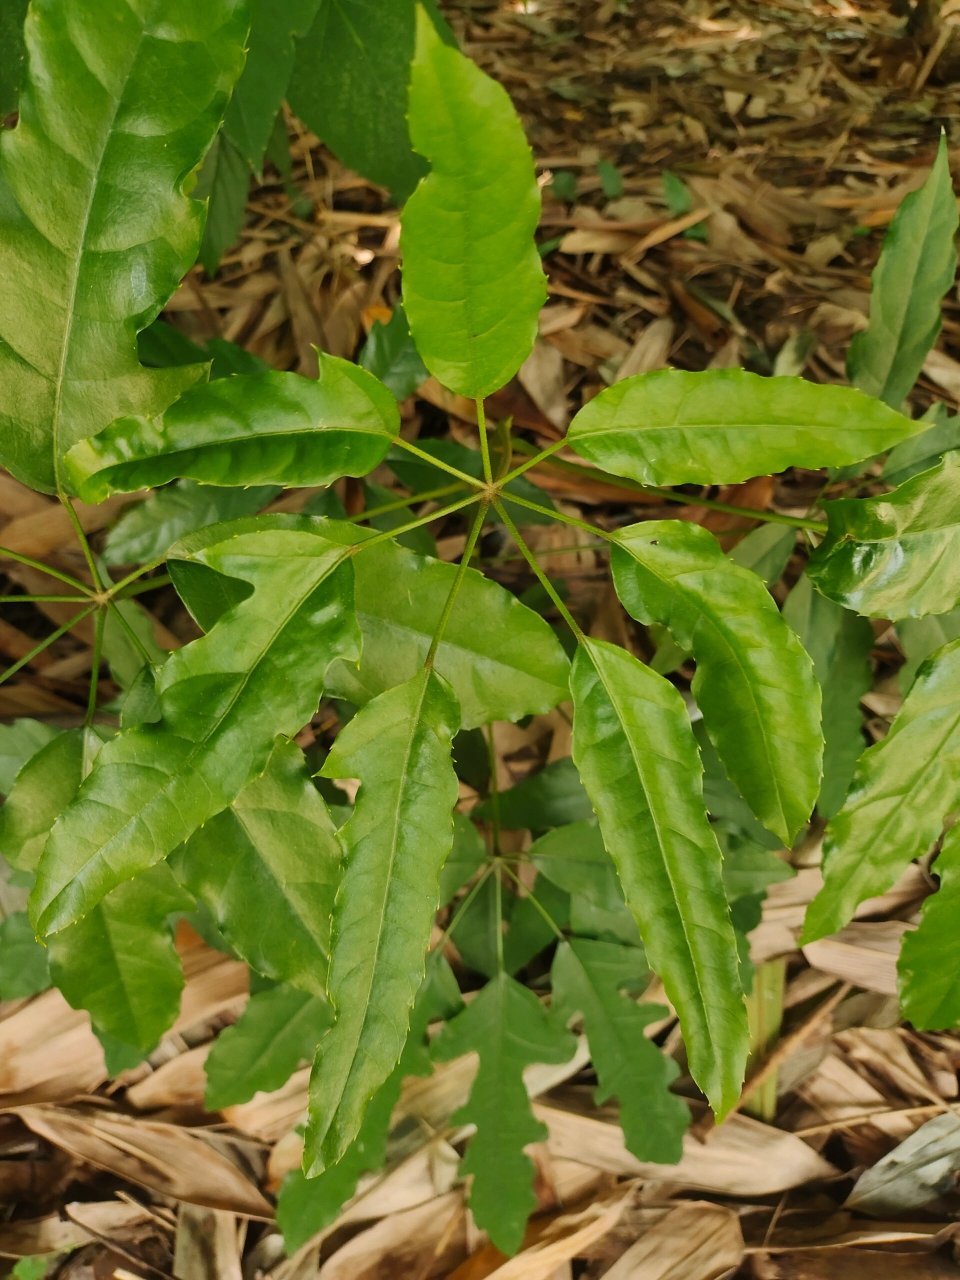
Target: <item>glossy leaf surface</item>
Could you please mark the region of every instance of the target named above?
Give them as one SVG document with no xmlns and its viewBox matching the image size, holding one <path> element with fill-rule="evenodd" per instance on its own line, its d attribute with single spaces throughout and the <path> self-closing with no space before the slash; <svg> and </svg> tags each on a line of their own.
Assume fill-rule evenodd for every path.
<svg viewBox="0 0 960 1280">
<path fill-rule="evenodd" d="M 960 455 L 948 454 L 936 467 L 915 476 L 887 495 L 863 499 L 845 499 L 824 503 L 830 531 L 811 557 L 808 573 L 819 591 L 848 609 L 867 616 L 901 619 L 948 612 L 960 602 Z"/>
<path fill-rule="evenodd" d="M 940 878 L 940 888 L 924 902 L 918 928 L 904 934 L 898 965 L 900 999 L 903 1016 L 919 1030 L 945 1030 L 960 1026 L 960 931 L 957 926 L 960 901 L 960 827 L 954 826 L 947 834 L 932 869 Z"/>
<path fill-rule="evenodd" d="M 545 712 L 565 698 L 569 663 L 550 625 L 503 588 L 474 570 L 468 570 L 435 658 L 435 670 L 450 683 L 460 703 L 463 727 Z M 360 551 L 355 558 L 357 617 L 364 640 L 359 667 L 338 663 L 328 674 L 329 693 L 362 704 L 402 680 L 410 679 L 423 663 L 457 572 L 456 565 L 424 557 L 387 542 Z"/>
<path fill-rule="evenodd" d="M 178 553 L 255 587 L 250 595 L 228 610 L 206 635 L 172 654 L 157 676 L 160 721 L 126 730 L 106 746 L 75 800 L 57 822 L 44 849 L 32 902 L 34 923 L 42 933 L 56 932 L 91 909 L 110 889 L 164 858 L 207 820 L 233 802 L 246 783 L 264 767 L 278 734 L 294 735 L 313 714 L 322 689 L 326 666 L 335 656 L 357 657 L 358 637 L 352 614 L 352 570 L 345 561 L 350 550 L 306 530 L 255 527 L 251 532 Z"/>
<path fill-rule="evenodd" d="M 701 372 L 661 371 L 629 377 L 600 393 L 576 415 L 567 433 L 570 447 L 612 474 L 655 485 L 734 483 L 791 467 L 819 468 L 857 462 L 894 445 L 922 429 L 919 424 L 855 390 L 839 386 L 814 384 L 794 377 L 762 377 L 736 368 Z"/>
<path fill-rule="evenodd" d="M 812 811 L 819 790 L 822 748 L 819 690 L 814 678 L 812 663 L 760 579 L 725 556 L 715 538 L 706 529 L 688 522 L 670 520 L 641 523 L 617 532 L 612 552 L 612 571 L 617 594 L 629 613 L 640 622 L 664 624 L 680 647 L 692 653 L 698 665 L 691 689 L 728 774 L 760 821 L 789 844 Z"/>
<path fill-rule="evenodd" d="M 533 1188 L 533 1166 L 523 1147 L 546 1136 L 545 1126 L 533 1118 L 523 1078 L 524 1068 L 534 1063 L 563 1063 L 575 1053 L 575 1039 L 549 1016 L 535 994 L 503 973 L 490 981 L 464 1010 L 445 1027 L 434 1044 L 434 1057 L 445 1061 L 472 1052 L 479 1054 L 479 1065 L 468 1102 L 451 1118 L 454 1124 L 474 1123 L 477 1127 L 461 1165 L 462 1176 L 474 1175 L 469 1204 L 478 1226 L 487 1231 L 496 1247 L 509 1254 L 519 1249 L 527 1219 L 538 1203 Z"/>
<path fill-rule="evenodd" d="M 337 1016 L 333 1027 L 320 1043 L 311 1082 L 310 1119 L 305 1142 L 305 1170 L 319 1172 L 339 1161 L 358 1134 L 368 1103 L 399 1062 L 406 1038 L 411 1008 L 424 975 L 424 960 L 439 899 L 440 872 L 453 843 L 453 808 L 459 792 L 451 758 L 451 739 L 459 726 L 457 702 L 445 680 L 427 668 L 409 681 L 373 700 L 341 731 L 321 771 L 328 778 L 359 777 L 361 784 L 353 814 L 340 832 L 346 858 L 336 901 L 328 991 Z"/>
<path fill-rule="evenodd" d="M 924 186 L 904 198 L 891 222 L 871 284 L 870 324 L 866 330 L 853 336 L 848 357 L 848 376 L 857 387 L 898 409 L 918 378 L 926 356 L 935 343 L 941 327 L 940 315 L 942 298 L 953 285 L 957 262 L 954 242 L 958 223 L 957 205 L 952 186 L 946 140 L 942 137 L 935 162 Z"/>
<path fill-rule="evenodd" d="M 237 1022 L 220 1033 L 206 1059 L 207 1085 L 204 1104 L 208 1110 L 214 1111 L 249 1101 L 257 1092 L 278 1090 L 289 1078 L 301 1062 L 311 1057 L 318 1041 L 331 1022 L 330 1006 L 320 997 L 287 985 L 280 985 L 253 995 Z"/>
<path fill-rule="evenodd" d="M 859 903 L 887 891 L 911 860 L 926 853 L 940 834 L 945 816 L 960 801 L 960 641 L 952 642 L 924 663 L 887 736 L 862 755 L 845 802 L 828 827 L 824 847 L 825 884 L 808 909 L 802 941 L 809 942 L 837 931 L 851 919 Z"/>
<path fill-rule="evenodd" d="M 321 354 L 319 378 L 314 381 L 293 373 L 268 372 L 221 379 L 192 388 L 158 419 L 121 418 L 97 436 L 79 443 L 69 451 L 66 466 L 72 486 L 86 501 L 99 502 L 112 493 L 157 486 L 179 477 L 214 485 L 250 485 L 321 486 L 345 475 L 363 475 L 382 461 L 400 424 L 394 397 L 373 377 L 349 362 Z"/>
<path fill-rule="evenodd" d="M 145 1058 L 177 1017 L 184 980 L 180 961 L 167 920 L 172 912 L 188 909 L 192 902 L 179 886 L 167 867 L 160 865 L 114 889 L 76 923 L 51 938 L 48 944 L 51 977 L 72 1007 L 88 1010 L 96 1033 L 108 1041 L 117 1040 Z"/>
<path fill-rule="evenodd" d="M 682 1158 L 682 1137 L 689 1123 L 689 1107 L 667 1087 L 679 1073 L 674 1062 L 644 1035 L 646 1026 L 665 1017 L 666 1009 L 655 1004 L 639 1005 L 624 992 L 639 987 L 647 975 L 643 951 L 607 942 L 572 937 L 558 948 L 551 969 L 554 1012 L 568 1020 L 582 1013 L 592 1061 L 599 1083 L 595 1098 L 599 1105 L 615 1097 L 620 1105 L 620 1120 L 628 1148 L 639 1160 L 672 1163 Z"/>
<path fill-rule="evenodd" d="M 200 528 L 256 513 L 269 503 L 279 490 L 272 486 L 256 486 L 248 488 L 222 488 L 185 482 L 169 485 L 151 495 L 143 502 L 126 509 L 109 534 L 104 552 L 104 560 L 109 565 L 140 564 L 163 558 L 174 542 Z"/>
<path fill-rule="evenodd" d="M 546 298 L 544 277 L 534 239 L 541 207 L 531 153 L 518 117 L 505 90 L 455 49 L 444 44 L 424 10 L 418 8 L 416 51 L 411 70 L 409 121 L 414 148 L 430 163 L 430 171 L 407 202 L 402 214 L 403 302 L 416 345 L 427 368 L 445 387 L 471 398 L 484 397 L 503 386 L 514 375 L 533 347 L 540 309 Z"/>
<path fill-rule="evenodd" d="M 179 880 L 208 907 L 222 934 L 239 955 L 259 973 L 317 995 L 325 995 L 330 943 L 330 927 L 341 853 L 328 809 L 310 777 L 300 750 L 290 742 L 279 742 L 274 749 L 264 772 L 245 786 L 231 806 L 204 823 L 172 857 L 172 866 Z"/>
<path fill-rule="evenodd" d="M 736 946 L 723 888 L 720 851 L 704 812 L 700 762 L 682 697 L 670 684 L 623 650 L 602 641 L 588 640 L 579 645 L 570 679 L 574 705 L 573 756 L 598 815 L 605 844 L 617 867 L 625 897 L 636 918 L 651 967 L 658 973 L 682 1023 L 693 1075 L 717 1113 L 724 1114 L 739 1096 L 746 1054 L 746 1017 L 737 969 Z"/>
<path fill-rule="evenodd" d="M 797 582 L 784 604 L 783 617 L 794 629 L 813 661 L 815 674 L 822 692 L 822 725 L 824 741 L 823 779 L 817 804 L 819 814 L 828 819 L 840 808 L 858 759 L 865 746 L 860 700 L 870 689 L 873 675 L 870 656 L 874 643 L 873 627 L 867 621 L 852 614 L 813 589 L 808 576 L 804 574 Z"/>
<path fill-rule="evenodd" d="M 188 0 L 130 5 L 123 0 L 33 0 L 27 32 L 28 64 L 20 98 L 18 126 L 0 137 L 0 461 L 33 488 L 54 489 L 65 450 L 125 413 L 160 413 L 201 371 L 195 367 L 148 372 L 139 363 L 134 334 L 154 318 L 197 256 L 203 225 L 203 207 L 184 194 L 185 179 L 207 150 L 241 67 L 248 15 L 242 0 L 215 0 L 199 5 Z M 177 92 L 157 93 L 157 84 L 177 85 Z"/>
</svg>

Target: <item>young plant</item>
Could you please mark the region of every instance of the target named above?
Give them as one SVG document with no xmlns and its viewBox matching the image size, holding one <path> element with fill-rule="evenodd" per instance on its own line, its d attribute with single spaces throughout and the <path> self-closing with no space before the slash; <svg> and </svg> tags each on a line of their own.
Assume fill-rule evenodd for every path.
<svg viewBox="0 0 960 1280">
<path fill-rule="evenodd" d="M 850 371 L 870 392 L 736 370 L 652 373 L 622 380 L 579 411 L 564 439 L 515 463 L 508 424 L 488 435 L 484 407 L 530 354 L 547 291 L 534 236 L 539 200 L 533 160 L 508 96 L 441 36 L 421 9 L 409 85 L 410 137 L 423 175 L 402 212 L 403 310 L 365 353 L 366 368 L 320 353 L 318 380 L 257 368 L 210 379 L 204 363 L 145 368 L 136 344 L 201 250 L 204 208 L 187 194 L 241 74 L 249 15 L 243 0 L 32 0 L 18 125 L 0 138 L 0 461 L 33 488 L 56 494 L 74 525 L 90 581 L 46 569 L 97 632 L 86 725 L 53 736 L 22 721 L 3 740 L 8 798 L 0 813 L 0 852 L 30 885 L 29 919 L 13 915 L 2 925 L 0 982 L 22 995 L 49 980 L 89 1013 L 114 1071 L 148 1054 L 176 1017 L 182 978 L 169 923 L 179 913 L 201 911 L 205 930 L 256 975 L 254 996 L 237 1026 L 222 1035 L 208 1058 L 209 1105 L 216 1109 L 278 1086 L 304 1057 L 314 1057 L 302 1176 L 285 1184 L 278 1212 L 291 1247 L 328 1220 L 382 1154 L 392 1109 L 405 1076 L 474 1050 L 479 1068 L 466 1106 L 453 1119 L 477 1126 L 463 1164 L 477 1221 L 506 1252 L 518 1249 L 535 1200 L 526 1145 L 544 1135 L 530 1112 L 523 1070 L 530 1064 L 569 1062 L 578 1046 L 569 1025 L 583 1025 L 602 1098 L 616 1097 L 629 1147 L 641 1160 L 674 1161 L 680 1154 L 687 1109 L 668 1089 L 676 1069 L 644 1035 L 663 1011 L 627 994 L 642 989 L 649 965 L 680 1018 L 691 1074 L 720 1118 L 738 1103 L 748 1049 L 743 935 L 754 924 L 765 884 L 786 873 L 775 852 L 805 827 L 816 805 L 831 816 L 825 884 L 808 920 L 809 937 L 837 928 L 925 851 L 960 798 L 959 641 L 923 665 L 889 737 L 862 755 L 847 800 L 841 799 L 861 744 L 857 705 L 871 632 L 857 613 L 898 619 L 954 608 L 960 584 L 949 553 L 960 520 L 952 454 L 886 496 L 824 503 L 829 520 L 745 512 L 788 529 L 786 552 L 765 539 L 727 556 L 707 530 L 676 519 L 641 522 L 611 531 L 560 513 L 528 481 L 560 448 L 663 500 L 688 501 L 672 485 L 727 484 L 790 467 L 847 468 L 892 450 L 887 466 L 919 449 L 929 425 L 899 412 L 935 333 L 957 223 L 944 149 L 925 188 L 902 206 L 876 275 L 871 326 L 854 347 Z M 692 689 L 702 726 L 674 683 L 624 649 L 585 634 L 521 533 L 524 520 L 558 520 L 589 531 L 609 552 L 615 590 L 628 614 L 665 631 L 697 664 Z M 515 720 L 572 704 L 574 755 L 498 796 L 476 733 L 497 720 Z M 956 841 L 946 844 L 944 884 L 903 953 L 905 1009 L 921 1024 L 960 1020 L 960 986 L 931 960 L 954 921 Z M 413 493 L 352 522 L 333 514 L 255 515 L 279 487 L 327 486 L 387 462 Z M 476 401 L 478 451 L 414 444 L 401 435 L 395 392 L 408 395 L 426 369 L 448 390 Z M 472 565 L 489 523 L 512 538 L 568 632 L 572 659 L 546 620 Z M 115 581 L 89 546 L 73 500 L 98 503 L 111 495 L 179 481 L 119 524 L 106 553 L 109 564 L 138 550 L 146 564 Z M 133 596 L 170 578 L 202 634 L 169 656 L 145 638 Z M 781 570 L 796 529 L 820 542 L 783 615 L 762 576 L 778 558 Z M 319 790 L 295 738 L 324 698 L 339 700 L 341 724 L 319 771 Z M 458 565 L 441 562 L 407 540 L 464 520 L 465 546 Z M 500 850 L 504 827 L 532 830 L 532 893 Z M 452 937 L 465 963 L 488 981 L 465 1005 L 444 953 Z M 126 686 L 119 726 L 97 698 L 105 652 L 118 683 Z M 551 948 L 549 1004 L 516 977 Z M 469 816 L 457 812 L 458 772 L 477 780 L 487 799 Z M 340 779 L 359 782 L 352 808 L 327 805 Z M 447 1021 L 428 1054 L 424 1031 L 432 1019 Z M 453 903 L 431 950 L 437 907 Z"/>
</svg>

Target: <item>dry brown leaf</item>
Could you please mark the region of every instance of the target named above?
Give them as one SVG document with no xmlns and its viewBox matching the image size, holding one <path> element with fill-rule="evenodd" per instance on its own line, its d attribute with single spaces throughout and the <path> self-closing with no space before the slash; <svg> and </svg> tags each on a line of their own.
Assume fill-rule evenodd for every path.
<svg viewBox="0 0 960 1280">
<path fill-rule="evenodd" d="M 718 1280 L 740 1265 L 743 1255 L 744 1243 L 737 1215 L 730 1209 L 705 1202 L 691 1202 L 678 1205 L 666 1213 L 661 1220 L 643 1233 L 604 1275 L 605 1280 Z"/>
<path fill-rule="evenodd" d="M 489 1280 L 551 1280 L 559 1267 L 580 1256 L 615 1228 L 633 1195 L 619 1195 L 611 1202 L 594 1204 L 579 1213 L 560 1216 L 552 1221 L 538 1241 L 489 1274 Z"/>
<path fill-rule="evenodd" d="M 64 1216 L 56 1212 L 40 1218 L 0 1223 L 0 1257 L 16 1258 L 65 1252 L 99 1238 L 120 1236 L 129 1229 L 153 1222 L 152 1216 L 139 1206 L 113 1200 L 102 1202 L 88 1202 L 64 1205 Z"/>
<path fill-rule="evenodd" d="M 243 1280 L 241 1259 L 243 1238 L 242 1227 L 233 1213 L 183 1203 L 179 1211 L 175 1243 L 173 1274 L 179 1280 Z"/>
</svg>

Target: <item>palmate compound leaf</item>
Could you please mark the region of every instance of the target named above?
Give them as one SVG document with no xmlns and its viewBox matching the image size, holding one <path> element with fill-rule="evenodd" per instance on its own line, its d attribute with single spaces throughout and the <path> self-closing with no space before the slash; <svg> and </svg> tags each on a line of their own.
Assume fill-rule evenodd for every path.
<svg viewBox="0 0 960 1280">
<path fill-rule="evenodd" d="M 503 386 L 516 372 L 534 346 L 539 311 L 546 298 L 545 280 L 533 236 L 539 220 L 540 200 L 531 153 L 517 115 L 504 89 L 455 49 L 444 44 L 424 10 L 418 7 L 416 51 L 411 70 L 409 118 L 413 146 L 432 166 L 402 210 L 403 303 L 418 350 L 427 368 L 445 387 L 471 398 L 484 397 Z"/>
<path fill-rule="evenodd" d="M 55 933 L 86 913 L 112 888 L 165 858 L 203 823 L 232 803 L 245 785 L 265 767 L 277 735 L 294 735 L 316 710 L 329 661 L 359 656 L 359 635 L 352 612 L 351 548 L 325 538 L 312 521 L 287 529 L 253 521 L 239 522 L 243 530 L 219 541 L 216 530 L 183 542 L 171 554 L 209 566 L 220 579 L 253 591 L 225 612 L 207 634 L 174 653 L 156 675 L 159 719 L 123 731 L 105 747 L 77 796 L 53 826 L 45 846 L 32 899 L 32 918 L 39 933 Z"/>
<path fill-rule="evenodd" d="M 789 845 L 813 809 L 819 791 L 822 751 L 819 692 L 810 659 L 757 575 L 728 559 L 709 530 L 688 522 L 667 520 L 642 523 L 618 531 L 612 546 L 612 571 L 617 594 L 629 613 L 641 623 L 665 625 L 678 645 L 693 654 L 697 665 L 692 689 L 710 735 L 730 777 L 760 821 Z"/>
<path fill-rule="evenodd" d="M 807 572 L 818 590 L 847 609 L 870 617 L 885 617 L 896 620 L 950 612 L 960 601 L 960 455 L 949 452 L 936 466 L 913 477 L 888 494 L 864 499 L 842 499 L 824 503 L 830 531 L 812 555 Z"/>
<path fill-rule="evenodd" d="M 860 902 L 886 892 L 911 860 L 927 853 L 940 833 L 945 817 L 960 801 L 960 641 L 952 641 L 923 664 L 886 737 L 862 754 L 845 803 L 828 825 L 824 847 L 824 885 L 808 908 L 802 942 L 810 942 L 835 932 L 849 922 Z"/>
<path fill-rule="evenodd" d="M 643 951 L 615 943 L 574 937 L 557 948 L 551 970 L 554 1012 L 568 1021 L 581 1013 L 599 1085 L 595 1097 L 599 1105 L 615 1096 L 620 1104 L 620 1120 L 628 1149 L 640 1160 L 675 1164 L 682 1156 L 682 1140 L 690 1118 L 687 1104 L 669 1091 L 669 1084 L 679 1073 L 675 1063 L 645 1036 L 645 1027 L 665 1016 L 667 1010 L 655 1004 L 638 1005 L 625 991 L 640 986 L 647 974 Z"/>
<path fill-rule="evenodd" d="M 242 0 L 72 0 L 33 0 L 27 25 L 28 63 L 20 98 L 18 126 L 0 137 L 0 461 L 25 483 L 48 491 L 58 486 L 62 456 L 72 444 L 126 413 L 158 413 L 203 372 L 199 367 L 147 371 L 138 361 L 135 334 L 151 322 L 197 256 L 203 224 L 203 205 L 183 194 L 190 174 L 208 148 L 242 64 L 248 14 Z M 176 86 L 176 92 L 158 92 L 157 85 Z"/>
<path fill-rule="evenodd" d="M 76 443 L 67 455 L 65 469 L 73 490 L 86 501 L 99 502 L 111 494 L 158 486 L 178 477 L 221 486 L 276 484 L 287 486 L 324 486 L 345 475 L 363 476 L 382 460 L 399 429 L 399 415 L 393 395 L 369 373 L 350 362 L 320 353 L 318 380 L 272 371 L 222 378 L 191 388 L 159 417 L 120 417 L 97 436 Z"/>
<path fill-rule="evenodd" d="M 958 223 L 957 202 L 952 188 L 946 139 L 941 138 L 935 163 L 923 187 L 904 198 L 889 227 L 872 281 L 869 327 L 853 337 L 848 356 L 848 375 L 856 387 L 898 409 L 920 375 L 925 358 L 937 339 L 941 325 L 941 301 L 954 282 L 957 260 L 954 241 Z"/>
<path fill-rule="evenodd" d="M 353 814 L 341 830 L 345 859 L 334 911 L 328 992 L 335 1011 L 335 1022 L 318 1047 L 310 1089 L 310 1116 L 305 1140 L 304 1167 L 308 1174 L 321 1172 L 341 1159 L 359 1132 L 368 1103 L 399 1062 L 407 1035 L 410 1011 L 424 975 L 424 961 L 439 900 L 440 872 L 453 844 L 453 808 L 459 791 L 451 754 L 452 737 L 459 727 L 459 709 L 449 685 L 429 666 L 407 682 L 379 696 L 358 713 L 340 733 L 321 771 L 328 778 L 359 777 L 360 788 Z"/>
<path fill-rule="evenodd" d="M 321 997 L 284 984 L 253 994 L 237 1022 L 220 1033 L 205 1061 L 207 1080 L 205 1103 L 207 1110 L 214 1111 L 249 1101 L 257 1092 L 278 1090 L 290 1077 L 301 1061 L 308 1060 L 314 1052 L 318 1041 L 331 1022 L 330 1005 Z"/>
<path fill-rule="evenodd" d="M 503 588 L 475 570 L 468 570 L 436 655 L 435 670 L 451 684 L 461 707 L 462 725 L 467 728 L 497 720 L 515 721 L 527 715 L 545 712 L 567 697 L 568 660 L 550 625 Z M 359 553 L 355 560 L 357 617 L 364 640 L 359 666 L 340 662 L 330 669 L 327 687 L 331 694 L 362 704 L 402 680 L 411 678 L 423 663 L 458 570 L 455 565 L 425 557 L 386 541 Z"/>
<path fill-rule="evenodd" d="M 578 412 L 570 425 L 567 440 L 572 449 L 610 473 L 657 485 L 734 483 L 791 467 L 822 468 L 856 462 L 885 450 L 922 430 L 924 425 L 851 388 L 814 384 L 797 377 L 763 377 L 737 369 L 699 371 L 658 371 L 627 378 L 605 390 Z"/>
<path fill-rule="evenodd" d="M 903 1014 L 918 1030 L 945 1030 L 960 1026 L 960 931 L 957 927 L 960 898 L 958 883 L 960 876 L 960 826 L 954 825 L 946 835 L 932 870 L 940 877 L 940 888 L 924 902 L 918 928 L 904 935 L 898 964 L 900 1001 Z"/>
<path fill-rule="evenodd" d="M 342 853 L 325 803 L 310 778 L 301 750 L 290 742 L 279 741 L 262 773 L 246 785 L 230 807 L 205 822 L 171 857 L 171 867 L 182 884 L 209 909 L 221 933 L 240 956 L 259 973 L 317 996 L 325 996 L 330 947 L 330 924 Z"/>
<path fill-rule="evenodd" d="M 511 1255 L 521 1246 L 526 1221 L 537 1202 L 533 1187 L 533 1166 L 523 1148 L 546 1137 L 546 1127 L 533 1118 L 523 1078 L 524 1068 L 535 1063 L 562 1063 L 570 1060 L 575 1050 L 575 1039 L 546 1011 L 536 995 L 502 972 L 488 983 L 463 1011 L 445 1026 L 433 1044 L 433 1056 L 443 1062 L 471 1052 L 479 1055 L 479 1064 L 468 1102 L 451 1118 L 454 1124 L 475 1124 L 477 1128 L 461 1164 L 462 1175 L 474 1175 L 469 1204 L 478 1226 L 487 1231 L 495 1246 Z"/>
<path fill-rule="evenodd" d="M 636 917 L 651 968 L 662 978 L 666 992 L 680 1018 L 693 1076 L 719 1116 L 725 1113 L 739 1097 L 747 1051 L 746 1013 L 738 971 L 736 943 L 723 886 L 721 853 L 704 811 L 701 765 L 684 703 L 675 688 L 624 650 L 602 641 L 585 639 L 579 644 L 570 679 L 574 705 L 573 756 L 598 816 L 604 842 L 615 863 L 627 902 Z"/>
</svg>

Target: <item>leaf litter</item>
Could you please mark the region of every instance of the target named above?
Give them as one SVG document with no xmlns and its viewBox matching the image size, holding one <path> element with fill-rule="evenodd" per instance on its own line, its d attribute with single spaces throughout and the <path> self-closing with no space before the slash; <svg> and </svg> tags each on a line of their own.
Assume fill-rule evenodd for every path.
<svg viewBox="0 0 960 1280">
<path fill-rule="evenodd" d="M 54 991 L 0 1005 L 0 1259 L 51 1257 L 56 1276 L 300 1277 L 611 1277 L 615 1280 L 815 1280 L 957 1274 L 959 1037 L 914 1031 L 897 1020 L 895 953 L 931 882 L 917 866 L 836 937 L 797 949 L 800 920 L 819 883 L 817 840 L 793 853 L 797 877 L 771 886 L 751 942 L 754 963 L 786 959 L 783 1031 L 749 1076 L 748 1109 L 772 1079 L 774 1103 L 760 1116 L 738 1112 L 716 1129 L 695 1102 L 671 1015 L 646 1030 L 677 1062 L 696 1119 L 677 1166 L 643 1165 L 626 1148 L 613 1108 L 597 1105 L 586 1046 L 565 1066 L 528 1068 L 524 1078 L 547 1137 L 533 1147 L 538 1208 L 517 1257 L 508 1260 L 475 1230 L 456 1179 L 456 1145 L 466 1133 L 450 1119 L 467 1098 L 476 1064 L 468 1055 L 406 1082 L 393 1115 L 384 1172 L 366 1176 L 339 1216 L 287 1258 L 273 1220 L 273 1196 L 299 1160 L 308 1079 L 301 1069 L 279 1090 L 212 1114 L 205 1110 L 203 1062 L 215 1033 L 236 1021 L 248 1000 L 246 970 L 181 925 L 176 939 L 187 977 L 179 1020 L 145 1064 L 110 1079 L 90 1024 Z M 960 2 L 947 0 L 935 30 L 913 34 L 882 0 L 520 0 L 449 6 L 466 51 L 507 86 L 525 119 L 545 196 L 539 239 L 551 286 L 533 355 L 492 407 L 548 444 L 587 398 L 631 374 L 663 368 L 736 367 L 842 381 L 845 349 L 866 323 L 869 278 L 883 231 L 903 196 L 922 182 L 942 122 L 952 145 L 960 142 Z M 196 341 L 236 341 L 276 368 L 315 373 L 314 347 L 352 358 L 375 322 L 389 320 L 397 297 L 398 221 L 383 192 L 345 170 L 291 117 L 294 176 L 311 214 L 271 174 L 251 195 L 240 239 L 212 280 L 196 269 L 171 301 L 165 318 Z M 615 526 L 642 515 L 681 515 L 737 542 L 750 524 L 697 504 L 700 497 L 788 513 L 805 509 L 817 490 L 799 473 L 696 493 L 680 509 L 575 468 L 543 466 L 536 480 L 564 508 Z M 69 727 L 82 720 L 94 637 L 78 627 L 0 687 L 0 718 Z M 581 534 L 532 525 L 528 538 L 594 636 L 616 638 L 650 659 L 651 636 L 625 625 L 602 588 L 597 547 Z M 59 506 L 0 475 L 0 542 L 81 576 L 84 569 Z M 570 725 L 562 709 L 495 732 L 496 768 L 503 786 L 570 754 Z M 427 380 L 401 407 L 409 439 L 446 429 L 452 441 L 472 448 L 473 406 Z M 960 308 L 948 295 L 941 338 L 914 396 L 917 409 L 960 398 Z M 864 700 L 867 733 L 879 738 L 899 704 L 899 645 L 889 631 L 874 636 L 875 688 Z M 53 602 L 4 609 L 0 650 L 6 662 L 21 660 L 70 607 Z M 170 591 L 158 590 L 135 607 L 159 649 L 173 649 L 196 634 Z M 78 510 L 85 529 L 100 532 L 142 494 Z M 491 548 L 498 578 L 519 591 L 528 585 L 523 565 Z M 4 563 L 10 593 L 47 588 L 30 567 Z M 336 722 L 325 706 L 299 740 L 307 748 Z M 362 510 L 363 490 L 352 480 L 338 486 L 348 512 Z M 299 510 L 313 497 L 304 490 L 274 500 L 273 510 Z M 443 558 L 459 554 L 461 536 L 440 537 Z M 16 886 L 2 886 L 4 911 L 19 909 Z"/>
</svg>

